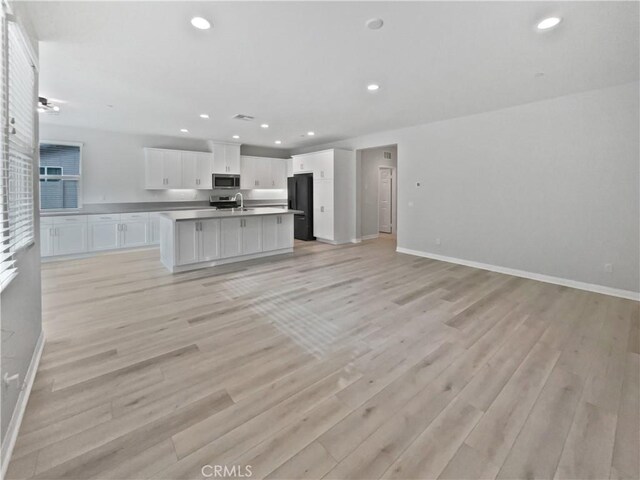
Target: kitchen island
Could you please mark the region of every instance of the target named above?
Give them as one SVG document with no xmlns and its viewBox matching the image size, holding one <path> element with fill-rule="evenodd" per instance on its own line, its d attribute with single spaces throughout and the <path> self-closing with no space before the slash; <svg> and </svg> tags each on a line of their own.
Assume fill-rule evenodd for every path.
<svg viewBox="0 0 640 480">
<path fill-rule="evenodd" d="M 160 240 L 161 262 L 170 271 L 174 273 L 269 256 L 293 252 L 294 230 L 294 214 L 303 212 L 279 208 L 249 208 L 243 209 L 214 210 L 210 209 L 166 212 L 158 215 L 160 220 Z"/>
</svg>

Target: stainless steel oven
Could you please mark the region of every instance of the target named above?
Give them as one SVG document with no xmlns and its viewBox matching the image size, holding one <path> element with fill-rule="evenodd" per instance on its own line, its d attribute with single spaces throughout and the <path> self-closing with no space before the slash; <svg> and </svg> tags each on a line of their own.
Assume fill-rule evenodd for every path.
<svg viewBox="0 0 640 480">
<path fill-rule="evenodd" d="M 212 176 L 212 189 L 240 189 L 240 175 L 232 174 L 215 174 L 215 172 Z"/>
</svg>

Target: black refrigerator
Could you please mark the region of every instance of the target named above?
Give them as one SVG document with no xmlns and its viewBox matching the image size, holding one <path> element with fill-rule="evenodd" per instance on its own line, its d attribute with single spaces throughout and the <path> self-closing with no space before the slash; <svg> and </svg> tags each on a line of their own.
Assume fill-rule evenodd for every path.
<svg viewBox="0 0 640 480">
<path fill-rule="evenodd" d="M 305 212 L 301 214 L 294 214 L 294 238 L 301 240 L 315 240 L 313 229 L 313 174 L 297 174 L 292 177 L 288 177 L 288 208 Z"/>
</svg>

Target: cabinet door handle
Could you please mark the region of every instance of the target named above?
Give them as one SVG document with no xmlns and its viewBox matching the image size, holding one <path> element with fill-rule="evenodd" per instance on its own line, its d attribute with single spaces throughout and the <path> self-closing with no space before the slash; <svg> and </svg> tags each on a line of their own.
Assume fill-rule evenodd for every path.
<svg viewBox="0 0 640 480">
<path fill-rule="evenodd" d="M 321 178 L 324 178 L 324 171 L 321 171 Z"/>
<path fill-rule="evenodd" d="M 320 211 L 323 212 L 324 212 L 324 206 L 321 206 L 321 207 Z"/>
<path fill-rule="evenodd" d="M 272 180 L 272 186 L 275 186 L 275 180 Z"/>
</svg>

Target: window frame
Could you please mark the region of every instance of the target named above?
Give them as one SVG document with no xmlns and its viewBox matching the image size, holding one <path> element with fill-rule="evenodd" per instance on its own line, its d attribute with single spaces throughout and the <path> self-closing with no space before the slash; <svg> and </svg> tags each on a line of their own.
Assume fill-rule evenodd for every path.
<svg viewBox="0 0 640 480">
<path fill-rule="evenodd" d="M 82 179 L 83 175 L 83 142 L 71 141 L 64 141 L 40 139 L 38 145 L 38 171 L 39 203 L 39 209 L 40 213 L 46 212 L 47 213 L 74 212 L 81 210 L 83 207 L 83 183 Z M 41 164 L 40 163 L 40 148 L 42 144 L 69 146 L 79 147 L 79 175 L 70 175 L 64 174 L 64 169 L 62 175 L 50 175 L 46 174 L 42 175 L 40 173 Z M 77 207 L 71 208 L 42 209 L 42 204 L 40 188 L 40 181 L 43 180 L 74 180 L 78 182 L 78 191 Z"/>
</svg>

